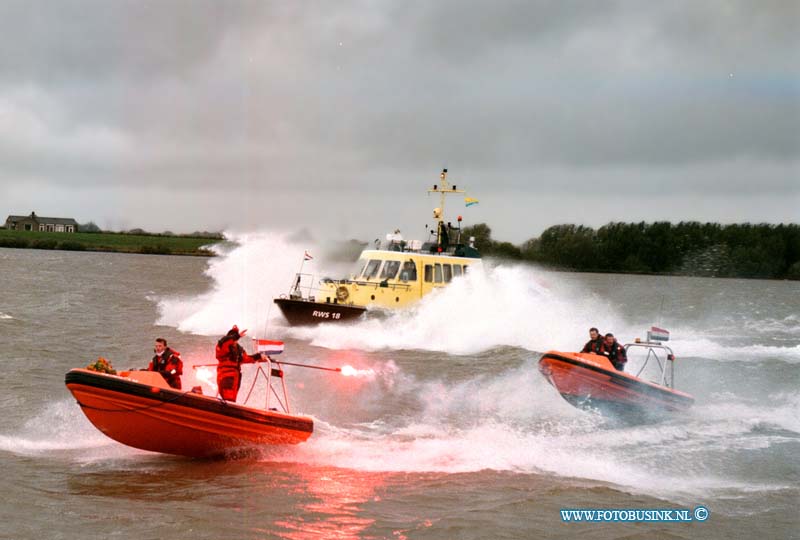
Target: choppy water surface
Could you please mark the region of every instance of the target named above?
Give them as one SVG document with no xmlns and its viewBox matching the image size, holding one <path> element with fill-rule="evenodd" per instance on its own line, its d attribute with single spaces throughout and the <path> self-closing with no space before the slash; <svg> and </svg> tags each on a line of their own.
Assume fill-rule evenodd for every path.
<svg viewBox="0 0 800 540">
<path fill-rule="evenodd" d="M 613 538 L 670 536 L 677 538 L 800 537 L 797 509 L 800 492 L 800 283 L 555 273 L 529 267 L 493 263 L 406 311 L 342 327 L 286 328 L 270 300 L 289 286 L 303 249 L 272 233 L 238 238 L 242 245 L 212 259 L 0 249 L 0 335 L 2 342 L 0 448 L 3 464 L 0 536 L 12 538 L 534 538 Z M 260 458 L 232 461 L 198 461 L 141 452 L 110 441 L 87 422 L 62 383 L 64 372 L 103 355 L 119 368 L 146 366 L 154 337 L 163 336 L 192 364 L 213 361 L 213 341 L 233 323 L 287 342 L 285 360 L 373 369 L 375 376 L 354 378 L 287 367 L 293 409 L 315 417 L 315 433 L 307 443 L 294 447 L 265 449 Z M 676 385 L 698 399 L 690 412 L 655 423 L 628 425 L 574 409 L 563 401 L 535 369 L 541 353 L 549 349 L 571 350 L 582 345 L 592 324 L 629 342 L 653 323 L 671 329 L 677 360 Z M 705 504 L 712 516 L 705 524 L 563 524 L 559 508 L 691 508 Z M 342 269 L 318 261 L 305 270 L 336 276 Z"/>
</svg>

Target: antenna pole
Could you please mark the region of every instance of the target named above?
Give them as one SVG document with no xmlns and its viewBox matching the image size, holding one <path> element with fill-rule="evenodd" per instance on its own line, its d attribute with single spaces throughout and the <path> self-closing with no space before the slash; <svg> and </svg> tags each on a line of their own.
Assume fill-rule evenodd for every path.
<svg viewBox="0 0 800 540">
<path fill-rule="evenodd" d="M 303 267 L 305 262 L 305 251 L 301 261 L 301 263 L 299 271 L 296 275 L 295 279 L 290 289 L 290 292 L 295 291 L 299 291 L 300 282 L 302 274 Z"/>
<path fill-rule="evenodd" d="M 440 185 L 434 185 L 433 189 L 429 189 L 428 193 L 440 193 L 440 213 L 437 219 L 437 244 L 441 249 L 441 231 L 444 221 L 445 194 L 465 193 L 465 191 L 456 189 L 456 186 L 450 187 L 447 181 L 447 168 L 444 168 L 440 174 Z"/>
</svg>

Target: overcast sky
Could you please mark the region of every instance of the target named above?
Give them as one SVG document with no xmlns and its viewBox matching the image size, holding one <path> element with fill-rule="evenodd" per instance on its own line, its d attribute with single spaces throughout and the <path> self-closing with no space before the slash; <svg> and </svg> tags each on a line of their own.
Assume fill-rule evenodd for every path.
<svg viewBox="0 0 800 540">
<path fill-rule="evenodd" d="M 466 210 L 461 199 L 448 202 L 448 219 L 463 213 L 466 223 L 487 222 L 498 239 L 520 242 L 557 223 L 601 225 L 609 221 L 670 220 L 799 222 L 800 206 L 800 1 L 548 2 L 472 2 L 464 0 L 328 2 L 258 1 L 4 1 L 0 2 L 0 213 L 49 215 L 99 223 L 100 227 L 179 231 L 263 228 L 298 229 L 370 239 L 399 226 L 408 237 L 420 237 L 438 200 L 425 194 L 446 166 L 452 181 L 481 203 Z"/>
</svg>

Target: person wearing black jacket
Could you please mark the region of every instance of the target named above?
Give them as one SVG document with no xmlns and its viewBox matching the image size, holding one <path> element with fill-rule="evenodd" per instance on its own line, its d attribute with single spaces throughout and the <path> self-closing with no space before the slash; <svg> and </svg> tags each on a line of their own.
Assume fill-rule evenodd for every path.
<svg viewBox="0 0 800 540">
<path fill-rule="evenodd" d="M 594 327 L 589 329 L 590 340 L 586 343 L 581 352 L 584 353 L 602 354 L 604 342 L 603 338 L 600 334 L 598 329 Z"/>
<path fill-rule="evenodd" d="M 602 354 L 608 357 L 614 367 L 620 371 L 624 371 L 625 364 L 627 361 L 627 357 L 625 349 L 616 339 L 612 333 L 606 333 L 604 342 Z"/>
</svg>

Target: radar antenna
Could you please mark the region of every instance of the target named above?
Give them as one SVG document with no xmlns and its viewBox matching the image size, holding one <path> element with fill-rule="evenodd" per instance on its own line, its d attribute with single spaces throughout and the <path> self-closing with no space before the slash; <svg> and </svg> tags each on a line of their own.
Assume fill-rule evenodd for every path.
<svg viewBox="0 0 800 540">
<path fill-rule="evenodd" d="M 436 193 L 440 194 L 440 203 L 438 208 L 434 209 L 434 217 L 437 221 L 437 251 L 441 252 L 447 249 L 448 245 L 448 235 L 444 221 L 444 217 L 445 195 L 450 194 L 466 193 L 464 190 L 458 190 L 456 185 L 450 185 L 447 181 L 447 168 L 443 168 L 440 177 L 440 184 L 432 186 L 434 187 L 428 190 L 428 194 L 432 193 Z"/>
</svg>

